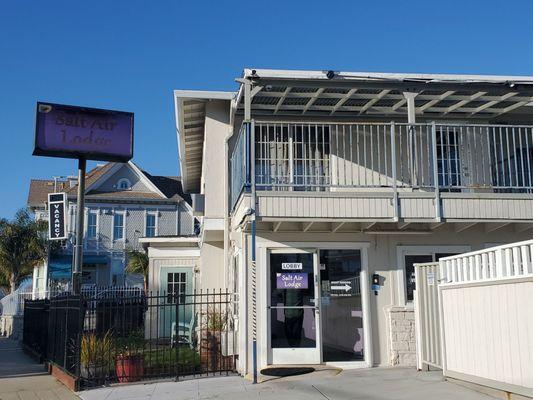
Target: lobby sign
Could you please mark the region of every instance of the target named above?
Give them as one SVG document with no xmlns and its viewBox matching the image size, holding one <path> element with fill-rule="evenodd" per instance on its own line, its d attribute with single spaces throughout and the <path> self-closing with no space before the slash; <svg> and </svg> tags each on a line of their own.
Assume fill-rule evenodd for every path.
<svg viewBox="0 0 533 400">
<path fill-rule="evenodd" d="M 276 289 L 308 289 L 308 273 L 276 273 Z"/>
<path fill-rule="evenodd" d="M 127 162 L 133 157 L 133 125 L 134 117 L 133 113 L 126 112 L 38 102 L 37 105 L 35 138 L 33 155 L 108 161 Z"/>
<path fill-rule="evenodd" d="M 293 263 L 289 262 L 285 263 L 286 262 L 282 263 L 282 270 L 302 270 L 303 268 L 303 263 Z"/>
<path fill-rule="evenodd" d="M 66 193 L 48 193 L 49 219 L 49 240 L 62 240 L 67 239 L 66 214 Z"/>
</svg>

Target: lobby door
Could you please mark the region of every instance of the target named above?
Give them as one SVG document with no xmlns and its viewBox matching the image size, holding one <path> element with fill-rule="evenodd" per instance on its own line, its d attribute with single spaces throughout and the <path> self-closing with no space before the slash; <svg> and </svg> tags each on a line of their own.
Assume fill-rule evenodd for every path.
<svg viewBox="0 0 533 400">
<path fill-rule="evenodd" d="M 317 364 L 321 362 L 321 357 L 319 319 L 318 257 L 315 251 L 292 250 L 271 250 L 269 257 L 269 283 L 268 314 L 270 360 L 272 364 Z"/>
</svg>

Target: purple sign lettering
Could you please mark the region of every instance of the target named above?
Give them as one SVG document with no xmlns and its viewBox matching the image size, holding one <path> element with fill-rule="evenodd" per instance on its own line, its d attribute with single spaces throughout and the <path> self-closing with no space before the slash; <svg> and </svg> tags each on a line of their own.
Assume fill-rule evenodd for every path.
<svg viewBox="0 0 533 400">
<path fill-rule="evenodd" d="M 276 281 L 276 289 L 308 289 L 308 273 L 277 273 L 276 276 L 277 280 Z"/>
<path fill-rule="evenodd" d="M 36 127 L 34 155 L 70 158 L 82 158 L 94 160 L 117 161 L 125 162 L 131 159 L 133 155 L 133 113 L 45 103 L 37 103 Z"/>
</svg>

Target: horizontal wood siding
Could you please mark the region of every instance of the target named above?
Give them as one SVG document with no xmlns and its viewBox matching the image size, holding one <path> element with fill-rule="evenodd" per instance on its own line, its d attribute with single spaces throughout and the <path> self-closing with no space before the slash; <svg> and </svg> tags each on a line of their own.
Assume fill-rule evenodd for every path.
<svg viewBox="0 0 533 400">
<path fill-rule="evenodd" d="M 435 211 L 434 198 L 400 198 L 400 214 L 401 218 L 412 219 L 428 219 L 435 218 L 436 213 Z"/>
<path fill-rule="evenodd" d="M 488 198 L 443 198 L 442 203 L 443 217 L 450 219 L 520 219 L 533 219 L 533 199 Z"/>
<path fill-rule="evenodd" d="M 276 196 L 271 195 L 267 196 L 259 196 L 259 216 L 264 217 L 305 218 L 338 218 L 381 219 L 393 217 L 393 206 L 390 198 L 354 197 L 346 197 L 334 196 L 330 197 L 320 196 Z"/>
</svg>

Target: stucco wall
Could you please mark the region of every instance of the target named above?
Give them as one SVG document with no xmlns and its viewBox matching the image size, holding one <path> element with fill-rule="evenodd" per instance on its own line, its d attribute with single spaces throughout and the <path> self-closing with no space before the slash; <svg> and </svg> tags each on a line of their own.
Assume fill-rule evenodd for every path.
<svg viewBox="0 0 533 400">
<path fill-rule="evenodd" d="M 403 275 L 399 266 L 399 249 L 408 246 L 417 246 L 421 253 L 440 246 L 455 246 L 474 250 L 481 249 L 493 244 L 514 242 L 531 238 L 528 233 L 517 233 L 511 227 L 488 233 L 484 232 L 484 226 L 480 225 L 459 233 L 455 232 L 453 224 L 447 224 L 431 234 L 425 235 L 369 235 L 357 233 L 339 233 L 281 232 L 274 233 L 258 232 L 258 242 L 273 240 L 277 242 L 310 242 L 303 248 L 313 248 L 317 243 L 324 245 L 329 242 L 353 242 L 366 243 L 368 260 L 368 279 L 375 273 L 380 274 L 382 285 L 377 295 L 371 292 L 369 296 L 369 305 L 371 321 L 373 362 L 375 366 L 391 366 L 397 353 L 398 361 L 412 364 L 413 345 L 411 336 L 413 325 L 410 315 L 395 313 L 392 318 L 390 311 L 392 306 L 404 306 L 404 297 Z M 248 368 L 251 364 L 251 318 L 248 320 Z M 247 282 L 249 295 L 247 299 L 248 315 L 251 316 L 251 274 L 249 272 Z M 258 333 L 259 347 L 261 349 L 261 340 L 266 339 L 267 327 L 259 325 Z M 263 284 L 257 284 L 257 299 L 266 298 L 267 294 Z M 266 266 L 258 259 L 257 272 L 259 278 L 266 273 Z M 400 325 L 403 333 L 407 332 L 407 351 L 404 344 L 398 344 L 406 335 L 398 335 Z M 245 246 L 250 247 L 250 235 L 246 234 Z M 231 237 L 238 243 L 240 233 L 236 232 Z M 258 307 L 258 321 L 265 311 Z M 260 367 L 266 365 L 266 360 L 260 359 Z M 410 324 L 407 329 L 407 322 L 398 323 L 401 317 Z M 396 321 L 395 329 L 391 330 L 392 321 Z M 250 253 L 246 248 L 245 255 Z M 391 334 L 395 334 L 393 342 Z M 246 264 L 250 265 L 249 257 Z"/>
<path fill-rule="evenodd" d="M 226 288 L 226 276 L 224 268 L 224 242 L 203 242 L 201 250 L 201 258 L 199 282 L 199 287 L 203 289 L 213 289 Z"/>
</svg>

